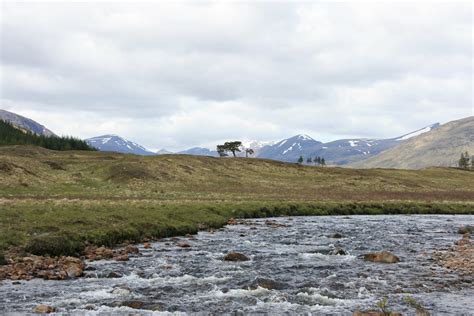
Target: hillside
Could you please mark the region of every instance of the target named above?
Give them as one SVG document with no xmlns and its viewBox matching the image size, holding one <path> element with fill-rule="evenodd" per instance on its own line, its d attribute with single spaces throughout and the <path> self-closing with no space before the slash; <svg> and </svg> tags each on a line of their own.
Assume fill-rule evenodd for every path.
<svg viewBox="0 0 474 316">
<path fill-rule="evenodd" d="M 304 201 L 337 200 L 355 201 L 380 200 L 474 200 L 474 188 L 463 185 L 472 181 L 472 172 L 438 168 L 417 171 L 411 170 L 359 170 L 343 168 L 326 168 L 305 166 L 268 160 L 248 158 L 219 158 L 184 155 L 138 156 L 99 152 L 74 151 L 68 152 L 58 152 L 36 147 L 22 146 L 0 147 L 0 197 L 13 196 L 108 198 L 141 198 L 176 201 L 183 200 L 247 200 Z"/>
<path fill-rule="evenodd" d="M 29 131 L 37 135 L 42 136 L 50 137 L 51 136 L 56 136 L 55 134 L 44 126 L 31 119 L 22 116 L 5 110 L 0 109 L 0 120 L 9 122 L 16 127 L 21 129 L 24 131 Z"/>
<path fill-rule="evenodd" d="M 379 169 L 365 170 L 313 167 L 252 158 L 220 158 L 184 155 L 141 156 L 92 151 L 54 151 L 32 146 L 0 147 L 0 256 L 10 246 L 20 246 L 35 254 L 76 255 L 82 252 L 86 244 L 113 246 L 124 241 L 141 241 L 147 238 L 157 238 L 195 232 L 200 229 L 222 227 L 230 217 L 256 217 L 290 215 L 402 214 L 409 213 L 473 213 L 474 188 L 468 184 L 472 181 L 472 172 L 457 169 L 437 168 L 422 170 L 387 170 Z"/>
<path fill-rule="evenodd" d="M 435 129 L 412 138 L 394 147 L 383 152 L 376 156 L 350 165 L 351 167 L 360 168 L 376 168 L 380 167 L 387 168 L 416 169 L 424 168 L 432 166 L 456 166 L 461 153 L 467 151 L 474 154 L 474 116 L 450 122 Z"/>
<path fill-rule="evenodd" d="M 63 137 L 39 135 L 29 131 L 17 127 L 8 122 L 0 120 L 0 146 L 13 145 L 35 145 L 49 149 L 56 150 L 94 150 L 83 141 L 72 137 Z"/>
</svg>

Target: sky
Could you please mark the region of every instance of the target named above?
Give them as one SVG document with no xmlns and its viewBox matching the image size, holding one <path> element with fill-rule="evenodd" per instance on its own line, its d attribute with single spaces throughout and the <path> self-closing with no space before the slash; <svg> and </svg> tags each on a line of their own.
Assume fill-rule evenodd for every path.
<svg viewBox="0 0 474 316">
<path fill-rule="evenodd" d="M 436 122 L 445 122 L 473 115 L 473 5 L 471 1 L 427 2 L 329 2 L 235 1 L 85 2 L 26 2 L 3 0 L 1 5 L 0 22 L 0 108 L 32 118 L 59 134 L 85 138 L 107 134 L 117 134 L 152 149 L 179 150 L 195 146 L 213 147 L 218 143 L 229 140 L 279 140 L 298 134 L 307 134 L 320 141 L 357 137 L 378 138 L 395 137 Z"/>
</svg>

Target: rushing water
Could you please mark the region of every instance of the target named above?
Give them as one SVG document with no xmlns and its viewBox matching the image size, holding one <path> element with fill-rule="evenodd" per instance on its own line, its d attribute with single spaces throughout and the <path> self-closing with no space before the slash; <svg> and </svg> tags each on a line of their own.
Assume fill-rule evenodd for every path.
<svg viewBox="0 0 474 316">
<path fill-rule="evenodd" d="M 390 310 L 411 314 L 415 311 L 404 302 L 406 295 L 414 298 L 433 314 L 468 314 L 474 310 L 474 276 L 461 277 L 438 266 L 431 258 L 432 251 L 449 248 L 461 236 L 456 233 L 460 226 L 474 223 L 474 216 L 349 216 L 275 218 L 276 222 L 287 225 L 287 227 L 272 227 L 265 224 L 265 219 L 249 220 L 247 225 L 228 226 L 213 233 L 201 232 L 194 238 L 167 239 L 154 243 L 152 249 L 141 249 L 142 254 L 131 258 L 129 262 L 100 261 L 87 263 L 96 271 L 87 271 L 88 277 L 66 281 L 46 281 L 42 280 L 22 281 L 19 285 L 9 281 L 0 282 L 0 309 L 4 312 L 30 312 L 38 304 L 54 305 L 60 312 L 89 313 L 160 313 L 156 311 L 175 313 L 256 313 L 279 314 L 283 313 L 350 314 L 357 309 L 376 309 L 376 304 L 382 297 L 388 296 Z M 360 254 L 383 250 L 390 251 L 402 258 L 398 264 L 381 264 L 362 261 Z M 221 260 L 230 250 L 247 254 L 252 260 L 245 262 L 228 262 Z M 257 278 L 275 280 L 278 289 L 270 290 L 257 286 Z M 120 306 L 134 301 L 139 302 L 141 309 Z M 332 251 L 339 248 L 346 250 L 349 255 L 332 255 Z M 111 271 L 124 275 L 118 278 L 106 278 Z M 185 240 L 192 248 L 181 248 L 176 245 Z M 328 237 L 337 231 L 345 238 L 335 239 Z"/>
</svg>

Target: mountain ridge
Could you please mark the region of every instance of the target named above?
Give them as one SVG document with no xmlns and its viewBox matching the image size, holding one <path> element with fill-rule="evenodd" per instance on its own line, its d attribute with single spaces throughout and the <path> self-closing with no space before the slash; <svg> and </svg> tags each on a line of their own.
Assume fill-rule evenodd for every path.
<svg viewBox="0 0 474 316">
<path fill-rule="evenodd" d="M 89 145 L 101 151 L 106 151 L 122 153 L 131 154 L 143 155 L 145 156 L 156 155 L 156 153 L 150 151 L 141 145 L 132 141 L 123 138 L 117 135 L 113 134 L 108 134 L 89 138 L 85 140 Z"/>
<path fill-rule="evenodd" d="M 53 136 L 58 136 L 43 125 L 29 118 L 20 115 L 15 113 L 0 109 L 0 120 L 6 121 L 10 123 L 14 126 L 21 129 L 29 131 L 40 136 L 44 136 L 48 137 Z"/>
<path fill-rule="evenodd" d="M 387 168 L 410 169 L 418 169 L 433 166 L 443 166 L 445 167 L 456 166 L 461 153 L 467 151 L 474 154 L 474 116 L 469 117 L 449 122 L 439 126 L 429 132 L 421 134 L 411 138 L 400 144 L 383 152 L 378 155 L 362 161 L 349 165 L 350 167 L 359 168 Z"/>
</svg>

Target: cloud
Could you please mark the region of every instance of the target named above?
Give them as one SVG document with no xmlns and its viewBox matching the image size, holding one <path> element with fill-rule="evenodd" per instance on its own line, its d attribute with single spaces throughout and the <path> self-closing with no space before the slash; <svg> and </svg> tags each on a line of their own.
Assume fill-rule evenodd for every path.
<svg viewBox="0 0 474 316">
<path fill-rule="evenodd" d="M 40 3 L 7 1 L 2 4 L 1 23 L 1 107 L 36 119 L 58 133 L 87 137 L 108 133 L 116 133 L 153 148 L 180 149 L 196 145 L 212 145 L 224 139 L 280 139 L 302 132 L 324 141 L 345 137 L 393 137 L 437 121 L 444 122 L 473 114 L 472 101 L 472 4 L 468 2 L 440 3 L 345 3 L 337 2 L 239 3 L 211 2 L 124 3 L 106 2 Z"/>
</svg>

